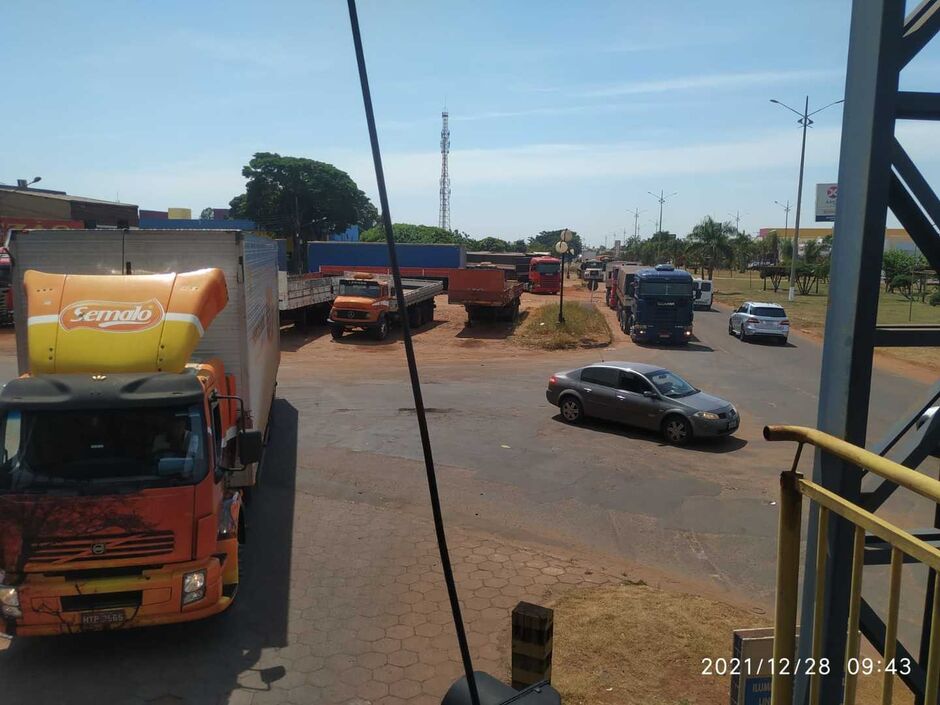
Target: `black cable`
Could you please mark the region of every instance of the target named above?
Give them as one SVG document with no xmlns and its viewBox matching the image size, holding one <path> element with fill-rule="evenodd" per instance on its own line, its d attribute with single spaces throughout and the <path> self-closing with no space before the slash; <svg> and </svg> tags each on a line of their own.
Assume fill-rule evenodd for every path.
<svg viewBox="0 0 940 705">
<path fill-rule="evenodd" d="M 362 92 L 375 169 L 390 266 L 395 288 L 403 339 L 425 463 L 428 486 L 437 541 L 459 646 L 472 705 L 480 705 L 478 692 L 447 545 L 425 411 L 400 273 L 395 244 L 382 162 L 366 68 L 355 0 L 347 0 Z"/>
</svg>

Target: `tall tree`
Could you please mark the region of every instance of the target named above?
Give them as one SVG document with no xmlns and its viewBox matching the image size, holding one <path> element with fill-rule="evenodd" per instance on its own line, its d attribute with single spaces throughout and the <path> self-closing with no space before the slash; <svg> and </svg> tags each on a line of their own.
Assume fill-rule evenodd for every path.
<svg viewBox="0 0 940 705">
<path fill-rule="evenodd" d="M 434 226 L 420 225 L 404 223 L 393 223 L 393 235 L 397 243 L 446 244 L 467 244 L 468 238 L 456 231 L 450 231 Z M 366 242 L 384 242 L 386 233 L 381 225 L 377 225 L 360 233 L 360 240 Z"/>
<path fill-rule="evenodd" d="M 693 249 L 701 255 L 705 266 L 708 271 L 708 279 L 713 279 L 715 269 L 732 256 L 732 250 L 729 235 L 733 230 L 730 224 L 717 221 L 710 217 L 705 217 L 699 224 L 695 226 L 688 238 Z"/>
<path fill-rule="evenodd" d="M 754 241 L 746 233 L 738 231 L 730 240 L 729 244 L 731 249 L 732 263 L 731 272 L 737 269 L 741 272 L 745 271 L 754 251 Z"/>
<path fill-rule="evenodd" d="M 200 219 L 205 220 L 212 220 L 214 216 L 214 209 L 210 207 L 207 207 L 201 210 Z"/>
<path fill-rule="evenodd" d="M 378 219 L 378 211 L 347 173 L 330 164 L 305 158 L 284 156 L 274 153 L 261 152 L 255 154 L 241 172 L 247 181 L 245 194 L 237 196 L 230 202 L 233 217 L 248 217 L 270 231 L 292 239 L 295 265 L 303 259 L 302 246 L 305 241 L 324 239 L 331 234 L 344 231 L 351 225 L 358 225 L 365 230 L 374 226 Z"/>
</svg>

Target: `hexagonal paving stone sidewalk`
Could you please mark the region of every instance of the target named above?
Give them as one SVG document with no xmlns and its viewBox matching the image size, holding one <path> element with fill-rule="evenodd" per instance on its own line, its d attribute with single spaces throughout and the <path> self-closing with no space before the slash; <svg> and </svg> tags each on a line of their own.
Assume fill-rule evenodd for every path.
<svg viewBox="0 0 940 705">
<path fill-rule="evenodd" d="M 271 703 L 318 704 L 437 705 L 451 683 L 463 673 L 431 523 L 404 514 L 362 505 L 299 495 L 294 530 L 288 633 L 289 647 L 264 652 L 265 665 L 284 665 L 285 676 L 268 684 L 269 690 L 256 690 L 250 685 L 232 692 L 229 703 L 260 705 Z M 538 551 L 453 529 L 449 530 L 449 542 L 475 667 L 508 679 L 511 609 L 521 600 L 539 602 L 571 586 L 616 583 L 619 577 L 592 569 L 587 563 L 554 557 Z"/>
</svg>

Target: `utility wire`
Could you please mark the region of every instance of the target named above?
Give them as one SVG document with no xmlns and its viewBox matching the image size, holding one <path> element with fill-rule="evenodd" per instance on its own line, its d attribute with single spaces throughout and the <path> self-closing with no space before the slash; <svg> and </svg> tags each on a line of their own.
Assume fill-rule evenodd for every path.
<svg viewBox="0 0 940 705">
<path fill-rule="evenodd" d="M 355 0 L 348 0 L 348 6 L 366 117 L 368 126 L 390 264 L 402 328 L 402 333 L 425 464 L 429 492 L 437 541 L 460 651 L 472 705 L 481 705 L 467 639 L 463 622 L 452 568 L 448 550 L 425 411 L 398 262 L 382 162 L 366 68 Z"/>
</svg>

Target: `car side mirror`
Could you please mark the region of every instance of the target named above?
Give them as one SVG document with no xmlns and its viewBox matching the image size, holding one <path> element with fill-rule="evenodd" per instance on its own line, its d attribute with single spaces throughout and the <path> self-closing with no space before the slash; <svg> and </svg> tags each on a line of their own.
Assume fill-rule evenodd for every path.
<svg viewBox="0 0 940 705">
<path fill-rule="evenodd" d="M 239 460 L 243 466 L 261 461 L 263 446 L 263 433 L 259 430 L 252 430 L 250 431 L 242 431 L 239 435 Z"/>
<path fill-rule="evenodd" d="M 645 397 L 652 398 L 656 398 L 657 394 L 651 390 L 647 390 L 643 392 L 643 396 Z"/>
</svg>

